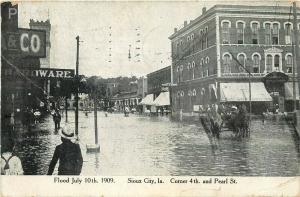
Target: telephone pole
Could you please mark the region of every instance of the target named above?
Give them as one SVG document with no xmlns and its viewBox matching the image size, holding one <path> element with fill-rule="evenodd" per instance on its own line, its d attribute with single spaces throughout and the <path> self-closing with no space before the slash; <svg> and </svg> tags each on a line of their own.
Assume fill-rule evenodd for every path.
<svg viewBox="0 0 300 197">
<path fill-rule="evenodd" d="M 79 86 L 79 73 L 78 75 L 79 71 L 79 36 L 76 37 L 77 42 L 77 46 L 76 63 L 76 72 L 75 81 L 76 85 L 75 98 L 75 106 L 76 104 L 75 109 L 75 134 L 78 139 L 78 106 L 79 106 L 78 104 L 79 100 L 78 96 Z"/>
<path fill-rule="evenodd" d="M 295 52 L 294 57 L 295 55 L 294 61 L 295 59 L 294 64 L 294 68 L 298 69 L 297 70 L 297 74 L 298 72 L 297 76 L 298 82 L 299 85 L 300 79 L 300 72 L 299 55 L 299 40 L 298 36 L 297 19 L 297 12 L 296 1 L 294 1 L 293 4 L 293 28 L 294 32 L 295 48 Z M 300 86 L 298 85 L 298 92 L 300 92 Z"/>
</svg>

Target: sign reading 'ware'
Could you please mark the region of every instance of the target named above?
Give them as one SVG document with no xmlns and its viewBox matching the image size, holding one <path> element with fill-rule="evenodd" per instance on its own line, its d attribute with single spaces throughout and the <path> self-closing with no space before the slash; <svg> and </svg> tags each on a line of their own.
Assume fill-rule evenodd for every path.
<svg viewBox="0 0 300 197">
<path fill-rule="evenodd" d="M 39 57 L 41 58 L 46 57 L 46 32 L 42 30 L 36 30 L 19 28 L 16 32 L 10 32 L 6 33 L 5 38 L 5 48 L 11 53 L 15 53 L 22 56 L 26 56 Z"/>
<path fill-rule="evenodd" d="M 74 78 L 75 74 L 73 73 L 75 73 L 73 69 L 43 69 L 27 70 L 21 69 L 17 71 L 16 71 L 13 69 L 5 69 L 1 72 L 4 76 L 5 77 L 9 77 L 21 75 L 24 75 L 31 78 L 46 78 L 50 79 L 53 78 L 70 79 Z"/>
</svg>

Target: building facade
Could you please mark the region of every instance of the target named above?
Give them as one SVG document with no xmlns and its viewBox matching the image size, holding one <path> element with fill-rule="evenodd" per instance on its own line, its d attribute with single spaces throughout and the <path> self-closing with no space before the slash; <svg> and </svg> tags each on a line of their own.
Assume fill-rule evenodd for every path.
<svg viewBox="0 0 300 197">
<path fill-rule="evenodd" d="M 300 21 L 297 22 L 297 27 L 293 27 L 292 20 L 291 11 L 290 7 L 258 6 L 217 5 L 208 10 L 203 7 L 202 15 L 189 23 L 184 21 L 184 27 L 178 30 L 175 28 L 173 33 L 170 37 L 172 49 L 172 81 L 173 85 L 172 92 L 172 107 L 174 114 L 182 113 L 188 115 L 192 115 L 200 105 L 205 105 L 218 102 L 244 102 L 249 101 L 249 90 L 245 85 L 250 79 L 252 87 L 253 105 L 258 107 L 265 102 L 270 102 L 271 95 L 271 103 L 280 103 L 283 111 L 290 107 L 290 93 L 291 83 L 293 80 L 293 28 L 299 29 Z M 271 84 L 262 84 L 268 73 L 282 73 L 288 77 L 287 80 L 275 86 Z M 229 93 L 232 89 L 240 99 L 230 98 Z M 271 87 L 277 87 L 275 90 Z"/>
</svg>

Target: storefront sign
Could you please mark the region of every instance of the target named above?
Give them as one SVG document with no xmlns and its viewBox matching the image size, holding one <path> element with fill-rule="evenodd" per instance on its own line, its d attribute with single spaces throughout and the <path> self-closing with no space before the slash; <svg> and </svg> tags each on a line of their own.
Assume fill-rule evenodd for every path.
<svg viewBox="0 0 300 197">
<path fill-rule="evenodd" d="M 52 69 L 40 68 L 42 69 L 28 70 L 21 69 L 17 71 L 16 71 L 13 69 L 5 69 L 2 71 L 3 77 L 11 77 L 20 75 L 24 75 L 31 78 L 45 78 L 49 79 L 53 78 L 70 79 L 74 78 L 75 74 L 73 73 L 75 73 L 73 69 Z"/>
<path fill-rule="evenodd" d="M 5 47 L 3 48 L 6 48 L 8 52 L 17 54 L 21 56 L 41 57 L 40 58 L 46 57 L 46 32 L 42 30 L 36 30 L 19 28 L 16 32 L 10 32 L 6 33 L 5 38 Z"/>
</svg>

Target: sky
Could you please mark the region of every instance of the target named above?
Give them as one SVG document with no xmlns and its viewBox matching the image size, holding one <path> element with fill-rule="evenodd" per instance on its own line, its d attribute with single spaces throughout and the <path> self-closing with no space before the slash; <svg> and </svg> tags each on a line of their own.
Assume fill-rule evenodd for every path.
<svg viewBox="0 0 300 197">
<path fill-rule="evenodd" d="M 144 76 L 151 72 L 170 65 L 171 63 L 171 43 L 168 38 L 174 31 L 174 27 L 181 28 L 185 20 L 189 21 L 201 15 L 203 6 L 209 8 L 216 4 L 226 4 L 271 5 L 290 5 L 288 0 L 276 1 L 272 0 L 234 1 L 230 0 L 214 1 L 202 0 L 204 1 L 113 1 L 89 1 L 85 2 L 79 1 L 58 1 L 52 2 L 48 1 L 33 1 L 19 2 L 19 27 L 29 28 L 29 19 L 40 20 L 45 20 L 50 19 L 51 27 L 50 37 L 51 43 L 50 68 L 62 68 L 75 69 L 76 57 L 76 42 L 75 37 L 79 34 L 81 42 L 80 43 L 79 66 L 79 74 L 83 74 L 89 76 L 95 75 L 104 77 L 131 76 Z M 129 49 L 131 58 L 129 59 Z"/>
</svg>

